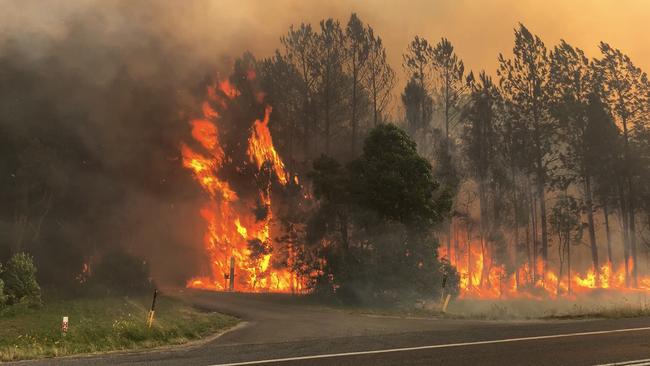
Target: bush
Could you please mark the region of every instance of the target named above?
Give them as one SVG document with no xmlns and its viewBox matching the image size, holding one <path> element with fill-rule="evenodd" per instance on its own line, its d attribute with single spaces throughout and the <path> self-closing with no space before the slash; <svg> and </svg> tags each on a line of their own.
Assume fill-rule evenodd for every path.
<svg viewBox="0 0 650 366">
<path fill-rule="evenodd" d="M 17 253 L 7 263 L 6 268 L 2 273 L 1 279 L 4 283 L 4 291 L 9 304 L 25 303 L 31 305 L 37 305 L 41 304 L 41 290 L 36 278 L 36 268 L 33 263 L 32 257 L 25 253 Z"/>
<path fill-rule="evenodd" d="M 96 267 L 90 279 L 90 284 L 95 290 L 99 289 L 110 294 L 135 294 L 152 288 L 149 272 L 149 268 L 144 260 L 121 251 L 114 251 L 104 255 Z"/>
<path fill-rule="evenodd" d="M 0 309 L 1 309 L 5 306 L 7 301 L 7 297 L 4 292 L 4 282 L 1 278 L 0 281 Z M 2 272 L 2 267 L 0 264 L 0 275 Z"/>
<path fill-rule="evenodd" d="M 456 268 L 451 264 L 447 258 L 442 258 L 440 261 L 440 272 L 442 275 L 442 280 L 444 283 L 444 288 L 446 293 L 452 295 L 455 299 L 460 293 L 460 276 Z"/>
</svg>

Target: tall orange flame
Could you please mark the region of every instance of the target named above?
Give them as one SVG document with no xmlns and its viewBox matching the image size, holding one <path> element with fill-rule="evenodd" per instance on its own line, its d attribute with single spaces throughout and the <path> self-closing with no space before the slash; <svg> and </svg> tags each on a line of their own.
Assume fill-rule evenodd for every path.
<svg viewBox="0 0 650 366">
<path fill-rule="evenodd" d="M 252 199 L 243 199 L 222 176 L 222 168 L 227 158 L 219 138 L 218 126 L 222 115 L 214 108 L 212 103 L 223 110 L 228 110 L 230 101 L 241 95 L 240 91 L 226 79 L 208 87 L 206 98 L 202 104 L 202 118 L 190 120 L 192 138 L 204 149 L 206 153 L 200 153 L 183 143 L 181 147 L 183 166 L 191 170 L 195 179 L 210 198 L 200 212 L 208 227 L 204 236 L 204 246 L 210 260 L 211 276 L 193 278 L 186 283 L 188 287 L 218 290 L 228 289 L 231 258 L 234 258 L 235 268 L 234 288 L 239 291 L 287 291 L 301 287 L 289 269 L 285 268 L 273 268 L 273 245 L 270 237 L 272 216 L 270 184 L 260 189 L 258 196 Z M 266 106 L 263 120 L 253 121 L 247 150 L 251 162 L 255 164 L 258 171 L 270 167 L 281 184 L 286 185 L 288 181 L 288 176 L 281 158 L 274 148 L 272 138 L 268 126 L 271 108 Z M 262 207 L 265 212 L 262 218 L 255 214 L 252 208 L 256 204 Z"/>
</svg>

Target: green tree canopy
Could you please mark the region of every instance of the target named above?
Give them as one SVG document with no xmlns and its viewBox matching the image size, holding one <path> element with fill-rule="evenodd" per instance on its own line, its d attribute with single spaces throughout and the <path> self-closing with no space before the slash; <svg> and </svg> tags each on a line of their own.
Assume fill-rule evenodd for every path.
<svg viewBox="0 0 650 366">
<path fill-rule="evenodd" d="M 398 221 L 407 225 L 416 224 L 430 225 L 442 221 L 450 210 L 451 202 L 450 196 L 438 193 L 439 183 L 434 179 L 431 164 L 417 153 L 415 144 L 404 131 L 391 124 L 383 124 L 372 130 L 365 142 L 362 155 L 350 165 L 350 188 L 354 201 L 361 206 L 373 210 L 382 217 Z"/>
</svg>

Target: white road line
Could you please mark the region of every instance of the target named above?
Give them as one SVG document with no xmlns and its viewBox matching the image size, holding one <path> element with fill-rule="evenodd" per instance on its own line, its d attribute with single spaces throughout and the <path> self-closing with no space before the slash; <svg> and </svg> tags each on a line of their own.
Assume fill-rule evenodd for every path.
<svg viewBox="0 0 650 366">
<path fill-rule="evenodd" d="M 597 366 L 643 366 L 650 365 L 650 359 L 643 359 L 639 360 L 627 361 L 612 363 L 596 365 Z"/>
<path fill-rule="evenodd" d="M 377 350 L 352 352 L 328 354 L 272 359 L 209 365 L 212 366 L 230 366 L 253 365 L 275 362 L 276 363 L 306 360 L 332 358 L 350 356 L 414 351 L 432 349 L 458 347 L 491 344 L 505 343 L 548 339 L 563 338 L 616 333 L 634 332 L 641 331 L 650 331 L 650 327 L 641 327 L 639 328 L 633 328 L 599 331 L 572 333 L 552 335 L 515 338 L 495 340 L 457 343 L 412 347 L 400 348 Z M 626 365 L 624 364 L 611 364 L 614 365 Z M 646 360 L 638 360 L 640 362 Z"/>
</svg>

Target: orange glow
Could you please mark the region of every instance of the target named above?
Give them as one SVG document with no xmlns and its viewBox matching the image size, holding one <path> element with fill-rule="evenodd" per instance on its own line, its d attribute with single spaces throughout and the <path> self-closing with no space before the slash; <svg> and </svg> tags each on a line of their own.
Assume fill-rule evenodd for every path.
<svg viewBox="0 0 650 366">
<path fill-rule="evenodd" d="M 219 83 L 219 88 L 229 99 L 233 99 L 241 94 L 227 79 L 220 82 Z"/>
<path fill-rule="evenodd" d="M 459 242 L 457 246 L 452 246 L 450 255 L 448 255 L 446 246 L 439 247 L 439 258 L 449 258 L 452 264 L 457 268 L 460 276 L 460 298 L 504 299 L 509 298 L 555 298 L 559 296 L 574 296 L 598 289 L 605 289 L 623 292 L 644 291 L 650 291 L 650 276 L 639 276 L 637 288 L 631 288 L 626 285 L 625 265 L 623 264 L 614 269 L 610 263 L 602 265 L 598 274 L 592 269 L 579 273 L 573 270 L 568 276 L 565 262 L 561 278 L 557 269 L 547 268 L 544 273 L 544 265 L 540 257 L 535 264 L 535 281 L 529 263 L 525 262 L 509 272 L 504 265 L 496 264 L 487 249 L 483 253 L 480 242 L 471 242 L 469 253 L 467 243 Z M 631 269 L 633 264 L 629 263 Z"/>
<path fill-rule="evenodd" d="M 255 162 L 260 170 L 262 169 L 262 165 L 268 162 L 272 164 L 274 171 L 278 178 L 281 184 L 286 185 L 288 181 L 288 177 L 283 163 L 279 155 L 276 151 L 274 147 L 268 125 L 270 114 L 272 110 L 270 106 L 267 106 L 265 110 L 264 120 L 255 120 L 253 127 L 253 132 L 249 140 L 248 154 L 251 162 Z"/>
<path fill-rule="evenodd" d="M 230 270 L 230 259 L 234 258 L 235 279 L 234 286 L 236 291 L 274 291 L 283 292 L 302 289 L 301 284 L 287 267 L 273 266 L 274 253 L 271 238 L 271 221 L 273 217 L 271 201 L 270 183 L 251 198 L 242 198 L 223 175 L 223 165 L 233 160 L 226 157 L 220 139 L 218 126 L 221 119 L 220 111 L 227 110 L 229 102 L 242 94 L 227 79 L 207 88 L 206 100 L 201 104 L 202 118 L 190 120 L 192 138 L 202 147 L 201 153 L 183 142 L 180 147 L 183 160 L 183 166 L 191 170 L 195 179 L 207 194 L 209 198 L 200 212 L 207 226 L 203 242 L 210 264 L 211 275 L 189 279 L 187 287 L 217 290 L 224 290 L 228 288 L 228 278 Z M 268 125 L 271 109 L 267 106 L 263 120 L 252 121 L 251 134 L 248 140 L 248 152 L 250 161 L 260 170 L 266 167 L 271 168 L 281 185 L 287 184 L 288 176 L 281 158 L 274 148 Z M 254 212 L 254 207 L 262 207 L 265 211 L 264 217 L 260 218 Z"/>
</svg>

